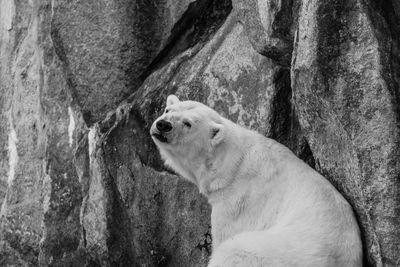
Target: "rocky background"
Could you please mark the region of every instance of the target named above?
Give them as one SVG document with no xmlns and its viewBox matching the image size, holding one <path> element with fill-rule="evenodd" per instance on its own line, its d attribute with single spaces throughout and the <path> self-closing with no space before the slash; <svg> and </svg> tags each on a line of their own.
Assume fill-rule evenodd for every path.
<svg viewBox="0 0 400 267">
<path fill-rule="evenodd" d="M 210 207 L 194 187 L 164 168 L 148 132 L 152 121 L 162 113 L 167 95 L 175 92 L 181 99 L 192 99 L 206 103 L 233 121 L 258 131 L 287 145 L 300 157 L 330 180 L 353 206 L 362 231 L 366 266 L 400 266 L 400 2 L 396 0 L 165 0 L 154 1 L 133 0 L 0 0 L 0 266 L 146 266 L 195 267 L 206 266 L 211 249 Z"/>
</svg>

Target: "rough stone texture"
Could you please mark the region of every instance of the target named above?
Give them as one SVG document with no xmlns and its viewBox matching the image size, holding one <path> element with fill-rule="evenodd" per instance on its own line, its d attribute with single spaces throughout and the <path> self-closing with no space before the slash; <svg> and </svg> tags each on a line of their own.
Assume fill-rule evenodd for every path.
<svg viewBox="0 0 400 267">
<path fill-rule="evenodd" d="M 1 48 L 2 63 L 1 76 L 2 100 L 2 138 L 2 147 L 6 152 L 1 159 L 3 162 L 2 166 L 7 166 L 8 172 L 2 172 L 1 180 L 6 186 L 2 201 L 0 228 L 0 235 L 3 248 L 9 248 L 23 254 L 23 256 L 13 254 L 2 250 L 0 254 L 0 258 L 7 263 L 9 257 L 25 262 L 37 263 L 37 259 L 41 234 L 40 218 L 42 214 L 42 210 L 40 200 L 42 192 L 41 181 L 43 174 L 42 160 L 44 155 L 43 142 L 45 137 L 40 120 L 40 111 L 38 100 L 40 92 L 39 69 L 38 61 L 40 57 L 35 40 L 37 31 L 37 21 L 21 15 L 33 13 L 32 7 L 22 1 L 15 5 L 10 2 L 2 1 L 1 13 L 7 19 L 1 28 L 2 43 Z"/>
<path fill-rule="evenodd" d="M 400 4 L 395 0 L 382 1 L 340 0 L 327 1 L 275 0 L 230 1 L 226 0 L 134 1 L 0 0 L 0 205 L 0 266 L 206 266 L 211 251 L 210 208 L 195 187 L 164 168 L 148 132 L 151 123 L 163 111 L 167 94 L 174 93 L 182 98 L 204 102 L 235 122 L 258 131 L 290 147 L 297 155 L 326 176 L 352 204 L 362 229 L 366 266 L 400 266 L 400 182 L 399 126 L 400 106 L 400 23 Z"/>
<path fill-rule="evenodd" d="M 400 188 L 399 179 L 400 175 L 399 94 L 399 70 L 394 67 L 399 65 L 398 43 L 400 32 L 393 31 L 391 36 L 386 34 L 392 29 L 390 24 L 395 15 L 388 5 L 376 6 L 373 2 L 357 1 L 339 1 L 310 1 L 301 8 L 298 32 L 292 66 L 292 86 L 295 92 L 294 99 L 299 115 L 300 121 L 317 162 L 317 168 L 337 186 L 351 203 L 356 211 L 362 229 L 365 247 L 366 261 L 373 266 L 398 266 L 400 262 Z"/>
<path fill-rule="evenodd" d="M 107 0 L 74 1 L 64 0 L 57 0 L 52 7 L 52 23 L 51 34 L 57 54 L 64 64 L 64 70 L 72 95 L 79 106 L 86 122 L 90 124 L 103 118 L 108 110 L 116 107 L 118 103 L 135 91 L 142 82 L 141 75 L 159 52 L 166 44 L 173 26 L 180 18 L 192 0 L 173 1 L 169 0 L 157 1 L 141 1 L 131 0 L 125 1 Z"/>
<path fill-rule="evenodd" d="M 75 252 L 79 244 L 81 233 L 79 218 L 79 211 L 81 199 L 80 185 L 73 167 L 73 144 L 70 140 L 68 129 L 71 117 L 68 111 L 71 99 L 68 93 L 66 80 L 61 67 L 61 63 L 55 55 L 50 38 L 50 2 L 19 1 L 14 4 L 10 1 L 4 5 L 9 9 L 2 11 L 10 17 L 9 24 L 2 27 L 3 44 L 1 48 L 2 59 L 5 60 L 1 70 L 1 86 L 7 96 L 2 114 L 7 115 L 8 121 L 4 123 L 8 144 L 4 147 L 7 152 L 3 162 L 8 162 L 9 169 L 7 174 L 0 179 L 7 182 L 6 194 L 2 200 L 0 240 L 4 249 L 0 251 L 2 265 L 15 264 L 13 258 L 28 265 L 49 264 L 58 265 L 60 261 L 75 261 Z"/>
<path fill-rule="evenodd" d="M 293 13 L 296 9 L 293 6 L 293 0 L 233 0 L 233 4 L 238 13 L 239 17 L 243 24 L 248 37 L 255 50 L 265 56 L 275 60 L 281 64 L 286 66 L 290 65 L 291 55 L 293 40 Z"/>
</svg>

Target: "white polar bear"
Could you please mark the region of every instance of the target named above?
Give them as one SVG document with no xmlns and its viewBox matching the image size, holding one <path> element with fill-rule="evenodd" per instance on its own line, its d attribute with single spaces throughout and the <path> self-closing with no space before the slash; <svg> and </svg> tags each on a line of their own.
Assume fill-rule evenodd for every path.
<svg viewBox="0 0 400 267">
<path fill-rule="evenodd" d="M 362 266 L 362 248 L 358 226 L 351 207 L 335 188 L 323 177 L 297 157 L 286 147 L 253 131 L 245 129 L 221 116 L 215 111 L 200 103 L 192 101 L 180 101 L 175 95 L 169 95 L 165 113 L 154 122 L 151 128 L 151 135 L 167 165 L 185 178 L 197 185 L 201 193 L 207 197 L 212 207 L 212 224 L 213 252 L 208 267 L 314 266 L 341 266 L 345 267 Z"/>
</svg>

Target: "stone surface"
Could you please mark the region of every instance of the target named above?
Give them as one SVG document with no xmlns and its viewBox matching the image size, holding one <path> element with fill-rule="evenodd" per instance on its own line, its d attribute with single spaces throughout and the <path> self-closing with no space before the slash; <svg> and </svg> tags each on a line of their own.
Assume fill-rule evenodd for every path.
<svg viewBox="0 0 400 267">
<path fill-rule="evenodd" d="M 8 137 L 7 156 L 1 159 L 8 163 L 9 170 L 6 176 L 2 176 L 1 180 L 7 182 L 6 194 L 2 201 L 0 238 L 3 244 L 0 253 L 5 261 L 1 264 L 6 266 L 16 264 L 13 259 L 32 265 L 57 265 L 65 261 L 76 262 L 76 253 L 81 237 L 79 214 L 81 198 L 79 182 L 73 166 L 73 139 L 69 136 L 71 121 L 71 103 L 66 80 L 62 71 L 61 63 L 55 55 L 50 36 L 50 2 L 19 1 L 14 5 L 10 3 L 9 9 L 4 11 L 10 18 L 10 24 L 2 27 L 2 41 L 1 53 L 4 64 L 1 70 L 2 90 L 6 90 L 6 99 L 2 115 L 7 115 L 6 132 Z"/>
<path fill-rule="evenodd" d="M 278 62 L 283 65 L 288 66 L 290 65 L 294 31 L 293 22 L 293 14 L 296 10 L 292 0 L 233 0 L 233 4 L 245 29 L 247 35 L 255 50 L 261 54 Z"/>
<path fill-rule="evenodd" d="M 40 201 L 42 192 L 41 179 L 43 172 L 42 160 L 44 156 L 44 144 L 45 134 L 42 129 L 41 116 L 38 100 L 40 92 L 39 66 L 38 62 L 40 55 L 35 41 L 37 30 L 37 21 L 23 14 L 33 14 L 33 7 L 22 1 L 17 3 L 2 1 L 2 16 L 5 20 L 1 28 L 2 43 L 1 48 L 1 74 L 2 105 L 1 109 L 2 117 L 2 148 L 4 157 L 1 158 L 2 166 L 7 166 L 7 171 L 3 172 L 0 180 L 6 186 L 2 191 L 6 193 L 2 197 L 0 225 L 0 236 L 3 248 L 10 248 L 11 252 L 0 250 L 0 258 L 14 258 L 26 262 L 37 264 L 37 260 L 41 235 L 41 222 L 40 218 L 43 214 Z M 14 255 L 14 251 L 19 253 Z"/>
<path fill-rule="evenodd" d="M 327 177 L 353 206 L 362 230 L 366 266 L 396 266 L 400 264 L 399 158 L 400 76 L 400 5 L 394 0 L 383 1 L 339 0 L 330 1 L 274 0 L 231 1 L 225 0 L 133 1 L 0 0 L 0 205 L 0 266 L 206 266 L 212 247 L 210 232 L 210 208 L 196 188 L 165 168 L 148 133 L 151 124 L 163 111 L 166 97 L 173 92 L 183 99 L 192 99 L 206 103 L 233 121 L 273 138 L 288 146 L 300 157 Z"/>
<path fill-rule="evenodd" d="M 362 229 L 367 264 L 374 266 L 398 266 L 400 262 L 399 254 L 400 248 L 400 195 L 399 178 L 400 168 L 399 97 L 399 70 L 395 68 L 399 63 L 398 46 L 398 36 L 384 36 L 390 29 L 390 20 L 384 20 L 394 16 L 393 12 L 368 5 L 363 1 L 333 1 L 327 2 L 312 1 L 302 6 L 292 68 L 292 86 L 295 92 L 294 99 L 299 115 L 300 121 L 317 162 L 317 168 L 336 185 L 354 207 Z"/>
<path fill-rule="evenodd" d="M 142 82 L 141 75 L 167 42 L 174 24 L 179 20 L 192 0 L 146 2 L 133 0 L 125 1 L 107 0 L 75 1 L 59 0 L 53 2 L 52 10 L 51 31 L 52 38 L 56 52 L 63 63 L 65 74 L 74 99 L 79 106 L 86 122 L 90 124 L 101 119 L 110 108 L 114 108 L 125 98 L 135 91 Z"/>
</svg>

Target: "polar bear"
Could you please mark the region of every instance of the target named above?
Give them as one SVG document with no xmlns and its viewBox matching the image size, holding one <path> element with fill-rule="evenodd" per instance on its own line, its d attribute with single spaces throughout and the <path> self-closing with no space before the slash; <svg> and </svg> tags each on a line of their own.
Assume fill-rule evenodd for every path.
<svg viewBox="0 0 400 267">
<path fill-rule="evenodd" d="M 217 112 L 203 104 L 193 101 L 180 101 L 174 94 L 167 97 L 166 111 L 152 124 L 150 133 L 166 165 L 196 185 L 201 193 L 207 197 L 212 209 L 211 219 L 213 243 L 213 252 L 208 266 L 212 267 L 311 266 L 338 266 L 349 267 L 362 266 L 362 248 L 359 229 L 351 207 L 335 188 L 323 177 L 297 157 L 285 146 L 256 132 L 244 128 L 221 116 Z"/>
</svg>

